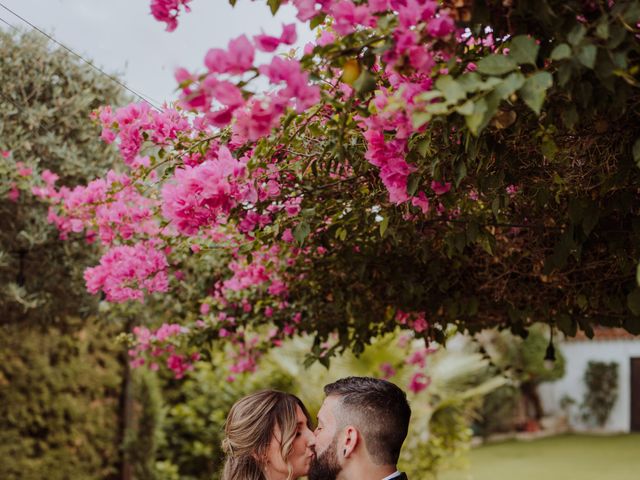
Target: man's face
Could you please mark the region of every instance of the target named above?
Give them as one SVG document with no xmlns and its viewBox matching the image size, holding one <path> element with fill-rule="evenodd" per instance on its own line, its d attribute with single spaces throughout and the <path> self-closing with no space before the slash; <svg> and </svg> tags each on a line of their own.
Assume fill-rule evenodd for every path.
<svg viewBox="0 0 640 480">
<path fill-rule="evenodd" d="M 316 456 L 311 463 L 308 475 L 309 480 L 335 480 L 342 469 L 337 456 L 338 442 L 337 422 L 334 413 L 338 400 L 336 397 L 330 396 L 325 399 L 318 413 L 318 425 L 314 433 L 316 438 L 315 446 Z"/>
</svg>

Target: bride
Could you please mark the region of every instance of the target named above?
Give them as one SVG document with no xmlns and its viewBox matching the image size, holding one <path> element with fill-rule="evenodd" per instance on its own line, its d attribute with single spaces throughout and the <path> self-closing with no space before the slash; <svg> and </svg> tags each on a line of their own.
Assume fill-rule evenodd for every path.
<svg viewBox="0 0 640 480">
<path fill-rule="evenodd" d="M 230 410 L 225 425 L 225 436 L 222 445 L 226 458 L 221 480 L 294 480 L 307 475 L 311 460 L 314 455 L 313 449 L 315 438 L 311 429 L 310 416 L 301 400 L 290 394 L 273 390 L 266 390 L 249 395 L 237 401 Z"/>
</svg>

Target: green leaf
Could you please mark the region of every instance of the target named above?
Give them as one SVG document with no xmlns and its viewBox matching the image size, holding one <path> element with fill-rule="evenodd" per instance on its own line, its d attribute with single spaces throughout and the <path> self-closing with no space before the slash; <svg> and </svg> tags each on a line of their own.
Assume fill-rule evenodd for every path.
<svg viewBox="0 0 640 480">
<path fill-rule="evenodd" d="M 539 115 L 546 96 L 546 90 L 552 86 L 553 82 L 553 78 L 551 74 L 545 71 L 540 71 L 527 78 L 523 87 L 519 91 L 521 97 L 530 108 Z"/>
<path fill-rule="evenodd" d="M 442 92 L 446 100 L 451 103 L 457 103 L 462 99 L 466 98 L 466 92 L 464 88 L 449 75 L 445 75 L 438 78 L 435 83 L 435 87 Z"/>
<path fill-rule="evenodd" d="M 634 144 L 632 150 L 633 158 L 635 163 L 640 167 L 640 139 L 638 139 Z"/>
<path fill-rule="evenodd" d="M 583 25 L 579 24 L 574 27 L 568 34 L 567 38 L 570 44 L 575 46 L 580 43 L 586 34 L 586 29 Z"/>
<path fill-rule="evenodd" d="M 499 101 L 507 98 L 513 93 L 519 89 L 524 85 L 525 81 L 524 75 L 519 72 L 513 72 L 504 79 L 501 83 L 497 85 L 495 89 L 495 93 L 499 104 Z M 498 107 L 497 103 L 495 106 Z"/>
<path fill-rule="evenodd" d="M 636 316 L 640 316 L 640 288 L 637 288 L 627 295 L 627 305 L 630 311 Z"/>
<path fill-rule="evenodd" d="M 636 281 L 639 286 L 640 284 L 640 264 L 638 264 L 636 272 Z"/>
<path fill-rule="evenodd" d="M 415 129 L 418 129 L 431 120 L 432 114 L 426 111 L 414 110 L 412 114 L 412 124 Z"/>
<path fill-rule="evenodd" d="M 590 69 L 594 69 L 596 59 L 597 51 L 597 46 L 590 44 L 589 45 L 585 45 L 580 48 L 577 54 L 578 60 L 586 67 Z"/>
<path fill-rule="evenodd" d="M 413 174 L 408 177 L 407 186 L 407 193 L 409 196 L 413 196 L 416 192 L 419 186 L 421 180 L 420 175 L 417 175 Z"/>
<path fill-rule="evenodd" d="M 535 65 L 539 49 L 539 46 L 533 38 L 525 35 L 520 35 L 515 37 L 514 37 L 510 44 L 508 55 L 518 64 L 530 64 Z"/>
<path fill-rule="evenodd" d="M 456 108 L 456 111 L 460 114 L 464 116 L 470 115 L 473 113 L 474 109 L 474 103 L 472 100 L 468 100 Z"/>
<path fill-rule="evenodd" d="M 382 238 L 387 230 L 389 223 L 389 217 L 387 216 L 385 216 L 382 221 L 381 220 L 379 227 L 380 235 Z"/>
<path fill-rule="evenodd" d="M 313 17 L 310 21 L 310 29 L 313 30 L 324 22 L 326 18 L 326 14 L 321 13 Z"/>
<path fill-rule="evenodd" d="M 443 96 L 441 92 L 437 90 L 431 90 L 424 92 L 417 95 L 416 98 L 417 100 L 425 102 L 430 102 L 438 98 L 442 98 Z"/>
<path fill-rule="evenodd" d="M 309 224 L 303 221 L 298 224 L 295 228 L 293 233 L 296 240 L 299 244 L 303 244 L 306 238 L 310 232 L 310 228 Z"/>
<path fill-rule="evenodd" d="M 481 59 L 477 64 L 477 71 L 487 75 L 502 75 L 515 69 L 517 65 L 512 59 L 507 56 L 500 54 L 494 54 Z"/>
<path fill-rule="evenodd" d="M 555 61 L 562 60 L 571 57 L 571 48 L 567 43 L 562 43 L 555 47 L 551 53 L 550 58 Z"/>
<path fill-rule="evenodd" d="M 270 8 L 272 15 L 275 15 L 277 12 L 280 6 L 281 0 L 267 0 L 267 3 Z"/>
<path fill-rule="evenodd" d="M 605 16 L 602 21 L 597 25 L 596 30 L 596 35 L 603 40 L 607 40 L 609 37 L 609 24 Z"/>
<path fill-rule="evenodd" d="M 426 157 L 429 152 L 430 154 L 431 150 L 431 144 L 430 139 L 426 138 L 422 140 L 418 144 L 417 148 L 418 152 L 422 157 Z"/>
<path fill-rule="evenodd" d="M 473 112 L 471 115 L 466 115 L 465 119 L 467 126 L 473 135 L 477 136 L 482 128 L 484 121 L 488 108 L 486 101 L 482 98 L 476 102 L 475 101 Z"/>
<path fill-rule="evenodd" d="M 359 76 L 353 84 L 354 89 L 361 94 L 367 93 L 373 91 L 377 86 L 376 79 L 367 69 L 363 69 Z"/>
<path fill-rule="evenodd" d="M 560 313 L 562 314 L 557 315 L 556 320 L 557 327 L 565 334 L 570 337 L 574 337 L 577 332 L 577 322 L 573 319 L 569 315 L 565 313 Z"/>
</svg>

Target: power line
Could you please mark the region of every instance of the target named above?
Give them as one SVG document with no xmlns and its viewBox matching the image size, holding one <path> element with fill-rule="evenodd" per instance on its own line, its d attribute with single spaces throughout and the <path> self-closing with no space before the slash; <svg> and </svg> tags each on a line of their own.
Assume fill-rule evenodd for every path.
<svg viewBox="0 0 640 480">
<path fill-rule="evenodd" d="M 57 40 L 52 36 L 48 34 L 44 31 L 0 2 L 0 6 L 8 12 L 19 19 L 44 36 L 100 73 L 125 89 L 157 110 L 162 111 L 162 108 L 156 105 L 150 98 L 135 91 L 122 82 L 117 78 L 109 74 L 79 54 Z M 17 30 L 15 26 L 0 18 L 2 22 Z"/>
<path fill-rule="evenodd" d="M 5 24 L 9 27 L 17 32 L 19 32 L 19 29 L 10 23 L 5 20 L 1 17 L 0 18 L 0 22 L 4 23 Z"/>
</svg>

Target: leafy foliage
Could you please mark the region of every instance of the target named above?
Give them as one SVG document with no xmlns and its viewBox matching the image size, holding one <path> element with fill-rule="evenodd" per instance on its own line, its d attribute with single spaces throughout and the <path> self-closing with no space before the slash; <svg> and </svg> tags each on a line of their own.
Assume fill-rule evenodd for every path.
<svg viewBox="0 0 640 480">
<path fill-rule="evenodd" d="M 85 292 L 82 269 L 94 260 L 96 251 L 83 242 L 60 243 L 56 229 L 48 224 L 46 208 L 30 194 L 23 193 L 14 202 L 7 197 L 13 184 L 28 184 L 29 175 L 15 177 L 15 166 L 21 162 L 28 168 L 54 171 L 60 178 L 60 184 L 71 187 L 105 173 L 116 158 L 114 149 L 100 142 L 98 129 L 88 120 L 92 110 L 106 103 L 119 104 L 126 100 L 119 87 L 63 51 L 50 48 L 45 38 L 36 33 L 15 34 L 0 30 L 0 55 L 3 59 L 0 68 L 0 151 L 12 153 L 0 156 L 0 305 L 3 312 L 1 323 L 10 323 L 28 320 L 34 322 L 61 322 L 67 314 L 76 315 L 95 311 L 96 304 Z"/>
<path fill-rule="evenodd" d="M 491 359 L 493 365 L 510 379 L 510 383 L 492 392 L 484 398 L 481 414 L 477 424 L 483 435 L 499 432 L 511 431 L 523 427 L 529 418 L 539 420 L 543 413 L 537 390 L 539 384 L 560 379 L 565 375 L 565 357 L 559 349 L 555 352 L 555 359 L 551 366 L 545 356 L 549 343 L 549 339 L 542 325 L 537 325 L 529 330 L 527 338 L 522 339 L 508 332 L 484 332 L 481 337 L 481 342 L 486 353 Z"/>
<path fill-rule="evenodd" d="M 640 288 L 638 284 L 638 114 L 639 0 L 625 0 L 602 4 L 577 0 L 516 1 L 482 0 L 463 2 L 393 4 L 389 2 L 296 2 L 298 17 L 321 29 L 320 39 L 297 59 L 295 53 L 274 57 L 270 64 L 254 65 L 255 50 L 274 51 L 263 44 L 293 45 L 295 33 L 286 25 L 280 37 L 241 35 L 226 48 L 207 52 L 204 73 L 178 72 L 182 96 L 175 107 L 157 113 L 144 104 L 99 111 L 105 139 L 119 142 L 127 174 L 107 178 L 104 196 L 74 206 L 67 192 L 54 192 L 60 218 L 78 222 L 86 234 L 105 224 L 111 208 L 126 212 L 120 225 L 109 225 L 103 243 L 107 250 L 99 265 L 87 271 L 91 290 L 118 302 L 170 291 L 200 291 L 203 280 L 179 269 L 191 254 L 204 260 L 214 257 L 202 301 L 209 309 L 191 340 L 196 347 L 221 338 L 241 349 L 267 350 L 295 333 L 315 335 L 310 358 L 325 362 L 338 351 L 362 352 L 373 339 L 402 326 L 427 341 L 445 342 L 448 324 L 473 333 L 495 325 L 523 336 L 534 322 L 549 323 L 571 337 L 579 328 L 591 337 L 593 324 L 624 327 L 631 332 L 640 331 Z M 155 0 L 154 15 L 173 29 L 183 9 Z M 267 77 L 274 90 L 262 93 L 252 82 L 259 76 Z M 186 308 L 179 322 L 189 324 L 197 314 Z M 244 343 L 259 332 L 259 346 Z M 280 1 L 268 4 L 277 13 Z M 77 195 L 93 191 L 94 183 Z M 62 221 L 63 232 L 74 231 Z"/>
<path fill-rule="evenodd" d="M 0 478 L 7 479 L 62 480 L 71 478 L 102 479 L 115 477 L 118 454 L 118 409 L 121 367 L 118 360 L 119 348 L 112 343 L 114 329 L 94 320 L 67 320 L 65 328 L 50 326 L 37 329 L 30 325 L 3 325 L 0 330 L 0 413 Z"/>
<path fill-rule="evenodd" d="M 598 426 L 603 428 L 618 398 L 618 366 L 617 362 L 606 362 L 590 361 L 587 365 L 584 375 L 584 381 L 586 388 L 585 395 L 581 407 L 583 411 L 583 419 L 592 421 Z"/>
</svg>

